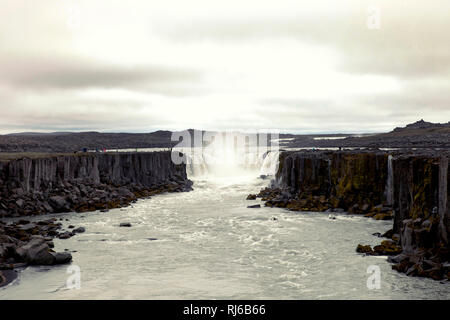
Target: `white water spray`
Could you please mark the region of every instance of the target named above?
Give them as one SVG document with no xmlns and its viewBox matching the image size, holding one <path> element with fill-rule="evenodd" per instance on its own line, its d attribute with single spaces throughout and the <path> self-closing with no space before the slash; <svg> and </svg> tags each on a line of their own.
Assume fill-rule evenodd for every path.
<svg viewBox="0 0 450 320">
<path fill-rule="evenodd" d="M 389 155 L 388 158 L 388 174 L 386 186 L 386 204 L 390 206 L 394 205 L 393 204 L 393 197 L 394 199 L 393 190 L 394 179 L 393 174 L 393 165 L 392 161 L 393 159 L 392 155 Z"/>
</svg>

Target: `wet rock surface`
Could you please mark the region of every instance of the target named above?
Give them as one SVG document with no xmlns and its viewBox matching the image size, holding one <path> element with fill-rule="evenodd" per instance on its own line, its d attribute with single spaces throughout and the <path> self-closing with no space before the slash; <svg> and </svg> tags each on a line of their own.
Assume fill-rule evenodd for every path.
<svg viewBox="0 0 450 320">
<path fill-rule="evenodd" d="M 7 223 L 0 220 L 0 286 L 6 285 L 16 277 L 16 270 L 31 265 L 50 265 L 63 264 L 71 262 L 73 256 L 68 252 L 55 252 L 51 249 L 54 247 L 53 239 L 57 237 L 61 239 L 72 237 L 74 234 L 62 231 L 62 224 L 55 218 L 33 222 L 23 220 Z"/>
<path fill-rule="evenodd" d="M 187 179 L 185 164 L 176 165 L 171 161 L 171 152 L 150 152 L 148 153 L 86 154 L 30 158 L 26 157 L 7 161 L 0 161 L 0 217 L 14 217 L 76 211 L 81 212 L 112 209 L 126 206 L 140 198 L 144 198 L 165 192 L 177 192 L 188 191 L 192 189 L 192 182 Z"/>
<path fill-rule="evenodd" d="M 140 198 L 146 198 L 165 192 L 180 192 L 192 190 L 192 182 L 187 179 L 185 164 L 176 165 L 171 161 L 171 152 L 150 152 L 148 153 L 123 153 L 56 155 L 35 156 L 0 160 L 0 218 L 15 218 L 26 216 L 65 212 L 85 212 L 99 210 L 105 212 L 109 209 L 127 206 Z M 61 230 L 62 224 L 55 218 L 34 222 L 23 219 L 8 224 L 0 220 L 0 270 L 11 270 L 28 265 L 53 265 L 71 262 L 72 257 L 69 252 L 53 252 L 53 238 L 67 239 L 85 231 L 83 227 L 69 226 L 68 230 Z M 4 273 L 0 271 L 0 286 L 10 282 L 13 272 Z"/>
<path fill-rule="evenodd" d="M 449 279 L 448 266 L 450 260 L 449 251 L 450 221 L 450 206 L 448 201 L 450 194 L 448 170 L 449 166 L 448 160 L 450 152 L 446 151 L 429 150 L 411 151 L 352 150 L 354 151 L 293 151 L 281 153 L 279 168 L 271 187 L 261 190 L 257 196 L 265 202 L 265 206 L 284 208 L 293 211 L 345 212 L 353 214 L 358 214 L 378 220 L 393 220 L 393 229 L 380 236 L 388 238 L 376 246 L 358 245 L 355 251 L 368 255 L 384 255 L 401 258 L 392 259 L 394 269 L 412 276 L 422 276 L 440 280 Z"/>
<path fill-rule="evenodd" d="M 257 195 L 253 194 L 249 194 L 246 199 L 247 200 L 256 200 L 257 199 Z"/>
<path fill-rule="evenodd" d="M 119 227 L 130 227 L 133 225 L 129 222 L 123 222 L 119 224 Z"/>
</svg>

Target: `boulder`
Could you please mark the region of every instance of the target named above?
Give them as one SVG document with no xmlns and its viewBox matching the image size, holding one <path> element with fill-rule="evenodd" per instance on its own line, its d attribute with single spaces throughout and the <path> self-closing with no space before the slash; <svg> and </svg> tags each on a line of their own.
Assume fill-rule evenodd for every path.
<svg viewBox="0 0 450 320">
<path fill-rule="evenodd" d="M 83 227 L 79 227 L 75 229 L 74 228 L 73 233 L 81 233 L 85 232 L 85 228 Z"/>
<path fill-rule="evenodd" d="M 49 202 L 52 207 L 57 211 L 61 211 L 68 210 L 69 208 L 67 201 L 62 197 L 60 196 L 53 196 L 49 198 Z"/>
<path fill-rule="evenodd" d="M 42 206 L 45 211 L 45 212 L 52 213 L 55 211 L 53 209 L 48 202 L 44 201 L 43 203 L 42 201 Z"/>
<path fill-rule="evenodd" d="M 25 231 L 28 232 L 31 230 L 32 230 L 37 227 L 36 226 L 34 223 L 29 223 L 27 224 L 22 225 L 21 224 L 20 229 Z"/>
<path fill-rule="evenodd" d="M 45 240 L 41 238 L 33 238 L 29 243 L 16 249 L 16 255 L 20 260 L 32 265 L 51 265 L 54 263 L 54 259 L 53 255 L 49 251 L 49 247 Z"/>
<path fill-rule="evenodd" d="M 261 208 L 261 205 L 259 204 L 255 205 L 252 205 L 246 207 L 248 208 Z"/>
<path fill-rule="evenodd" d="M 381 233 L 377 232 L 376 232 L 371 235 L 375 236 L 380 237 L 382 236 Z"/>
<path fill-rule="evenodd" d="M 52 264 L 63 264 L 68 263 L 72 261 L 72 255 L 68 252 L 51 252 L 51 254 L 54 258 L 54 263 Z"/>
<path fill-rule="evenodd" d="M 18 244 L 20 241 L 17 239 L 13 237 L 6 235 L 4 235 L 0 234 L 0 243 L 5 244 Z"/>
<path fill-rule="evenodd" d="M 130 222 L 123 222 L 118 226 L 123 227 L 131 227 L 132 226 Z"/>
<path fill-rule="evenodd" d="M 388 262 L 395 263 L 400 263 L 404 261 L 409 261 L 409 257 L 406 255 L 402 253 L 398 255 L 390 256 L 388 258 Z"/>
<path fill-rule="evenodd" d="M 23 207 L 25 203 L 23 199 L 19 199 L 16 201 L 16 205 L 20 208 L 21 208 Z"/>
<path fill-rule="evenodd" d="M 72 232 L 67 231 L 63 233 L 60 233 L 58 236 L 59 239 L 68 239 L 74 235 Z"/>
<path fill-rule="evenodd" d="M 402 248 L 397 245 L 394 241 L 390 240 L 383 240 L 380 245 L 375 246 L 373 249 L 377 254 L 382 255 L 397 255 L 401 253 L 402 252 Z"/>
<path fill-rule="evenodd" d="M 370 245 L 364 245 L 358 244 L 356 251 L 359 253 L 372 254 L 374 254 L 374 252 Z"/>
<path fill-rule="evenodd" d="M 128 188 L 124 187 L 120 187 L 117 191 L 120 196 L 127 197 L 134 197 L 134 195 Z"/>
<path fill-rule="evenodd" d="M 394 230 L 392 229 L 390 229 L 383 234 L 382 235 L 381 237 L 389 238 L 393 238 L 392 237 L 394 234 Z"/>
</svg>

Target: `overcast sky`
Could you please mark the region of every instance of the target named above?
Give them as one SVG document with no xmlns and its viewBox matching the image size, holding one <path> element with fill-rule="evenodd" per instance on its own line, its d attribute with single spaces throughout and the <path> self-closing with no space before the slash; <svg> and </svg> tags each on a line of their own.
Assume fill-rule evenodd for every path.
<svg viewBox="0 0 450 320">
<path fill-rule="evenodd" d="M 179 130 L 188 128 L 207 129 L 277 129 L 285 132 L 381 132 L 421 119 L 434 122 L 450 121 L 450 0 L 423 1 L 419 0 L 286 1 L 282 0 L 166 0 L 162 1 L 112 0 L 0 0 L 0 133 L 27 131 L 77 131 L 81 130 L 147 132 L 160 129 Z"/>
</svg>

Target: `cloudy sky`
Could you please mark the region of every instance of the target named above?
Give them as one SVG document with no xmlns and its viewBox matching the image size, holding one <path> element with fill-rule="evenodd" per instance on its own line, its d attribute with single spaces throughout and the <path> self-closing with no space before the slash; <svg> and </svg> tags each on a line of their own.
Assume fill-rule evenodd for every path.
<svg viewBox="0 0 450 320">
<path fill-rule="evenodd" d="M 329 0 L 293 1 L 279 0 L 166 0 L 162 1 L 112 0 L 0 0 L 0 132 L 85 130 L 143 132 L 161 129 L 178 130 L 189 128 L 250 130 L 277 129 L 285 132 L 381 132 L 421 119 L 434 122 L 450 121 L 450 0 L 421 1 L 417 0 Z"/>
</svg>

